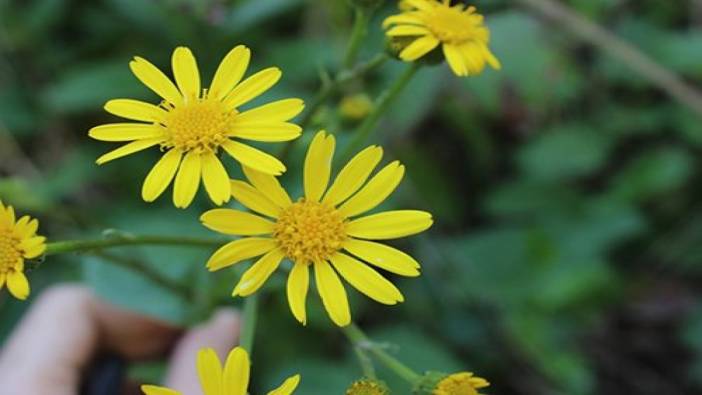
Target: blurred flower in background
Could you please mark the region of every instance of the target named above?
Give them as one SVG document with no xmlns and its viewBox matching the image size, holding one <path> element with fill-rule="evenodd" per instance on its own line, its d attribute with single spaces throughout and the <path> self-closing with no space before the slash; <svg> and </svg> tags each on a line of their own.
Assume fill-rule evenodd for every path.
<svg viewBox="0 0 702 395">
<path fill-rule="evenodd" d="M 14 208 L 0 201 L 0 290 L 6 285 L 10 293 L 18 299 L 23 300 L 29 296 L 30 292 L 29 282 L 25 274 L 26 260 L 36 258 L 43 254 L 46 248 L 45 237 L 36 235 L 39 225 L 38 220 L 25 215 L 17 220 Z"/>
</svg>

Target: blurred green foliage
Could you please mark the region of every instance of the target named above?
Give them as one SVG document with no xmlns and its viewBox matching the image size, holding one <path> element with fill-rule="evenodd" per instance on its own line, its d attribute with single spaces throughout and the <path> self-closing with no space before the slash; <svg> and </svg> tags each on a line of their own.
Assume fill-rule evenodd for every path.
<svg viewBox="0 0 702 395">
<path fill-rule="evenodd" d="M 490 394 L 689 394 L 702 392 L 702 305 L 699 300 L 702 273 L 702 214 L 699 163 L 702 134 L 699 117 L 669 99 L 623 65 L 533 15 L 513 1 L 477 1 L 492 31 L 493 47 L 505 69 L 458 81 L 445 65 L 423 69 L 393 107 L 376 136 L 389 156 L 407 164 L 407 178 L 388 206 L 425 208 L 435 214 L 436 226 L 427 234 L 400 242 L 424 264 L 420 279 L 398 280 L 407 302 L 395 308 L 376 305 L 351 292 L 354 315 L 370 334 L 417 370 L 470 369 L 491 380 Z M 196 219 L 209 203 L 202 198 L 187 211 L 175 210 L 166 195 L 153 205 L 139 200 L 140 184 L 157 155 L 149 151 L 97 168 L 93 159 L 110 147 L 87 139 L 88 128 L 114 119 L 100 109 L 107 99 L 121 97 L 156 99 L 129 73 L 128 60 L 138 54 L 167 69 L 170 52 L 177 44 L 191 46 L 205 75 L 210 76 L 220 59 L 234 44 L 245 43 L 253 50 L 252 71 L 275 64 L 285 72 L 282 81 L 261 101 L 281 97 L 313 98 L 321 74 L 338 70 L 353 16 L 346 1 L 258 0 L 99 0 L 0 0 L 0 198 L 42 219 L 42 231 L 51 238 L 98 237 L 105 228 L 137 233 L 208 235 Z M 176 323 L 192 322 L 219 304 L 240 304 L 228 296 L 242 268 L 210 275 L 202 267 L 209 251 L 144 247 L 116 251 L 122 258 L 142 260 L 175 280 L 186 282 L 196 291 L 193 300 L 184 300 L 132 273 L 91 256 L 54 257 L 31 275 L 35 296 L 47 285 L 62 281 L 84 281 L 113 303 Z M 317 298 L 309 297 L 309 326 L 303 329 L 293 320 L 280 289 L 265 297 L 257 336 L 255 392 L 272 386 L 293 371 L 303 373 L 300 394 L 336 394 L 361 374 L 347 342 L 328 322 Z M 696 0 L 567 0 L 576 11 L 625 38 L 692 83 L 702 81 L 702 5 Z M 346 85 L 341 95 L 367 91 L 374 98 L 406 65 L 392 61 L 378 72 Z M 337 110 L 340 94 L 317 116 L 302 141 L 323 125 L 343 140 L 355 125 L 341 118 Z M 395 5 L 389 0 L 375 18 L 360 55 L 365 60 L 384 47 L 380 21 Z M 0 294 L 0 337 L 11 330 L 26 306 Z M 296 143 L 284 180 L 292 191 L 300 187 L 299 170 L 306 144 Z M 379 372 L 402 395 L 409 389 L 389 372 Z M 154 380 L 159 369 L 136 369 L 134 374 Z M 280 276 L 268 288 L 285 287 Z"/>
</svg>

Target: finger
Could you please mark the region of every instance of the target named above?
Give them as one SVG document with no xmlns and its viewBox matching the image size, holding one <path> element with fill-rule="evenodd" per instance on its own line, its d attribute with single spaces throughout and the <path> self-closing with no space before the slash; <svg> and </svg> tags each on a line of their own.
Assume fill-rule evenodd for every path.
<svg viewBox="0 0 702 395">
<path fill-rule="evenodd" d="M 0 382 L 3 388 L 11 393 L 73 395 L 77 393 L 81 372 L 91 360 L 98 348 L 104 345 L 108 350 L 120 353 L 129 358 L 139 358 L 157 354 L 165 350 L 178 334 L 178 330 L 163 323 L 111 307 L 97 300 L 89 290 L 81 286 L 65 285 L 53 288 L 43 293 L 33 305 L 9 339 L 0 355 Z"/>
<path fill-rule="evenodd" d="M 240 318 L 236 311 L 228 309 L 221 309 L 206 323 L 196 327 L 184 335 L 176 347 L 171 358 L 170 367 L 165 379 L 165 386 L 177 390 L 184 394 L 202 394 L 196 369 L 196 360 L 198 351 L 203 348 L 214 348 L 222 361 L 238 341 L 240 330 Z"/>
</svg>

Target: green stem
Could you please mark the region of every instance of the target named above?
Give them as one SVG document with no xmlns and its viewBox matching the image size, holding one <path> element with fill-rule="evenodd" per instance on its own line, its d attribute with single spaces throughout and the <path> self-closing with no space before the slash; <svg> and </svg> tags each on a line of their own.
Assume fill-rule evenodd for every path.
<svg viewBox="0 0 702 395">
<path fill-rule="evenodd" d="M 412 384 L 416 383 L 422 377 L 420 375 L 384 350 L 377 344 L 371 341 L 363 331 L 356 324 L 352 323 L 345 327 L 341 328 L 344 333 L 349 339 L 354 346 L 369 352 L 388 368 L 393 371 L 402 378 Z"/>
<path fill-rule="evenodd" d="M 373 110 L 355 132 L 353 137 L 340 159 L 346 162 L 365 143 L 389 107 L 406 86 L 419 69 L 418 63 L 412 63 L 398 77 L 377 99 Z"/>
<path fill-rule="evenodd" d="M 366 35 L 369 21 L 369 12 L 365 9 L 361 7 L 355 7 L 355 16 L 353 28 L 350 39 L 347 46 L 343 61 L 343 69 L 349 69 L 354 65 L 362 42 Z"/>
<path fill-rule="evenodd" d="M 258 294 L 254 293 L 253 295 L 246 297 L 244 305 L 243 325 L 240 337 L 240 346 L 246 350 L 251 356 L 253 348 L 257 321 L 258 298 Z"/>
<path fill-rule="evenodd" d="M 45 255 L 51 255 L 74 252 L 86 252 L 116 247 L 139 245 L 167 245 L 197 247 L 215 247 L 224 243 L 222 239 L 208 238 L 185 237 L 165 236 L 141 235 L 142 236 L 120 234 L 120 235 L 104 239 L 88 240 L 73 240 L 48 243 Z"/>
<path fill-rule="evenodd" d="M 375 371 L 372 360 L 365 351 L 365 350 L 357 346 L 354 346 L 354 351 L 360 364 L 362 373 L 363 373 L 364 377 L 372 379 L 377 379 Z"/>
</svg>

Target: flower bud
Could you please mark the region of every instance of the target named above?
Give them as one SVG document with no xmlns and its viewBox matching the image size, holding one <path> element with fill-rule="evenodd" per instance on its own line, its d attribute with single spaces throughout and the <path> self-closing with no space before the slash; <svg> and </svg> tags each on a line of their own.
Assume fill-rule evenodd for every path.
<svg viewBox="0 0 702 395">
<path fill-rule="evenodd" d="M 389 395 L 390 393 L 388 388 L 383 382 L 373 379 L 364 378 L 356 381 L 346 390 L 346 395 Z"/>
</svg>

